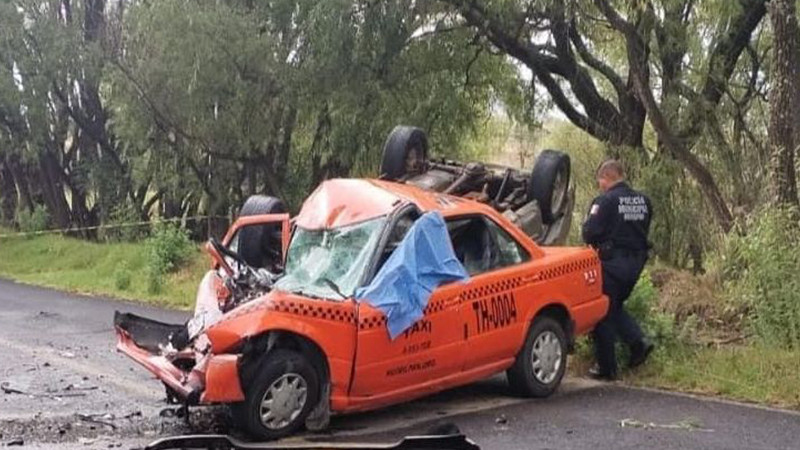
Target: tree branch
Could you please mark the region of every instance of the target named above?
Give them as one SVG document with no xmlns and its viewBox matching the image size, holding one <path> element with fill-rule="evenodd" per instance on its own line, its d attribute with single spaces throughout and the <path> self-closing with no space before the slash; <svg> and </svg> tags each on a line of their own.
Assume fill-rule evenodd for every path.
<svg viewBox="0 0 800 450">
<path fill-rule="evenodd" d="M 508 33 L 516 27 L 500 23 L 498 19 L 493 18 L 483 5 L 471 0 L 447 0 L 457 8 L 468 24 L 476 28 L 495 46 L 529 67 L 538 81 L 545 87 L 555 104 L 567 117 L 571 122 L 599 139 L 616 144 L 625 143 L 637 146 L 641 146 L 640 133 L 630 131 L 626 125 L 629 121 L 622 117 L 619 110 L 599 93 L 591 77 L 583 68 L 578 65 L 571 53 L 568 26 L 563 19 L 556 18 L 551 25 L 555 34 L 558 34 L 554 57 L 542 52 L 548 47 L 533 44 L 530 40 L 518 38 Z M 583 107 L 585 114 L 579 111 L 572 103 L 554 75 L 561 77 L 568 82 L 573 94 Z"/>
<path fill-rule="evenodd" d="M 605 77 L 611 84 L 619 96 L 625 95 L 627 91 L 625 84 L 621 77 L 617 74 L 615 70 L 591 54 L 577 30 L 577 25 L 575 19 L 573 18 L 570 25 L 569 36 L 576 50 L 583 61 L 589 66 Z"/>
</svg>

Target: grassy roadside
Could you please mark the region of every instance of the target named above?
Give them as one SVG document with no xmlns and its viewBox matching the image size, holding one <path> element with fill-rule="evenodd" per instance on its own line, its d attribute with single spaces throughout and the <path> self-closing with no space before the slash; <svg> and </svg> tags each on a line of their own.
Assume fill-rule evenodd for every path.
<svg viewBox="0 0 800 450">
<path fill-rule="evenodd" d="M 197 286 L 203 274 L 208 268 L 208 258 L 198 249 L 193 249 L 186 263 L 173 273 L 167 275 L 162 289 L 157 293 L 149 292 L 147 280 L 147 249 L 142 243 L 95 243 L 53 235 L 0 239 L 0 276 L 27 283 L 91 295 L 102 295 L 179 308 L 193 307 Z"/>
<path fill-rule="evenodd" d="M 732 345 L 720 347 L 706 347 L 682 343 L 658 348 L 645 365 L 633 371 L 621 372 L 622 383 L 640 387 L 655 388 L 716 397 L 789 409 L 800 410 L 800 352 L 796 350 L 772 349 L 757 345 Z M 571 360 L 570 372 L 574 375 L 583 377 L 593 361 L 588 344 Z"/>
<path fill-rule="evenodd" d="M 643 324 L 646 330 L 659 338 L 659 347 L 647 364 L 633 372 L 623 373 L 623 383 L 707 395 L 800 410 L 800 350 L 769 348 L 739 340 L 734 344 L 719 344 L 720 331 L 692 324 L 685 311 L 707 311 L 708 316 L 700 315 L 693 320 L 712 323 L 720 316 L 710 313 L 713 295 L 674 276 L 672 281 L 657 288 L 651 283 L 640 283 L 629 304 L 641 314 L 646 308 Z M 52 235 L 27 238 L 0 239 L 0 275 L 23 282 L 81 293 L 109 296 L 186 309 L 193 305 L 197 284 L 208 267 L 208 259 L 198 248 L 193 248 L 187 262 L 176 271 L 167 275 L 161 291 L 155 294 L 147 290 L 147 249 L 143 243 L 94 243 Z M 577 353 L 570 364 L 572 374 L 582 376 L 592 363 L 591 349 L 586 341 L 580 341 Z M 128 283 L 119 283 L 121 271 L 129 278 Z M 727 323 L 722 326 L 727 333 L 734 327 Z M 730 334 L 723 334 L 723 341 L 730 340 Z"/>
<path fill-rule="evenodd" d="M 747 320 L 748 307 L 731 300 L 714 275 L 696 276 L 656 264 L 646 270 L 625 306 L 638 320 L 644 330 L 657 344 L 656 350 L 646 364 L 633 371 L 621 371 L 622 382 L 630 385 L 678 391 L 792 409 L 800 410 L 800 348 L 774 344 L 768 345 L 754 335 L 752 323 Z M 578 344 L 570 369 L 574 375 L 583 376 L 593 363 L 592 349 L 588 339 L 581 339 Z M 620 368 L 624 367 L 626 355 L 619 354 Z"/>
<path fill-rule="evenodd" d="M 773 349 L 758 345 L 745 346 L 739 345 L 718 348 L 680 347 L 665 350 L 650 364 L 644 366 L 634 374 L 626 377 L 626 381 L 639 386 L 655 387 L 686 392 L 723 397 L 738 400 L 800 410 L 800 354 L 797 350 Z"/>
</svg>

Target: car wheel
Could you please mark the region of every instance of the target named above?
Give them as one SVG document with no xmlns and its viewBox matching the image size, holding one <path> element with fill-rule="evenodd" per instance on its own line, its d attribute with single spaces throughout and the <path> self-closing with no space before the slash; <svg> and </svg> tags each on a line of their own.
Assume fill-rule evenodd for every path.
<svg viewBox="0 0 800 450">
<path fill-rule="evenodd" d="M 563 328 L 557 320 L 547 316 L 543 316 L 534 320 L 526 338 L 524 345 L 518 354 L 514 364 L 507 372 L 507 377 L 512 390 L 519 395 L 527 397 L 546 397 L 552 394 L 558 387 L 565 373 L 567 358 L 567 339 Z"/>
<path fill-rule="evenodd" d="M 243 227 L 239 232 L 237 251 L 244 259 L 246 263 L 254 267 L 266 267 L 281 262 L 281 247 L 280 226 L 275 224 L 257 225 Z M 283 201 L 275 197 L 260 195 L 253 195 L 246 200 L 239 213 L 239 217 L 252 216 L 256 215 L 286 213 L 287 207 Z"/>
<path fill-rule="evenodd" d="M 383 149 L 383 154 L 380 169 L 380 175 L 389 180 L 397 180 L 422 173 L 425 169 L 428 155 L 428 147 L 427 138 L 424 131 L 419 128 L 407 126 L 396 126 L 389 135 Z"/>
<path fill-rule="evenodd" d="M 319 400 L 319 378 L 316 371 L 302 354 L 288 350 L 277 350 L 269 353 L 251 380 L 245 381 L 245 401 L 232 406 L 232 411 L 238 426 L 242 427 L 253 437 L 263 440 L 272 440 L 287 436 L 302 427 L 306 419 Z"/>
<path fill-rule="evenodd" d="M 544 223 L 549 225 L 559 218 L 568 202 L 568 193 L 570 178 L 570 159 L 567 154 L 554 150 L 543 150 L 537 158 L 533 169 L 528 187 L 528 201 L 536 200 L 541 211 Z"/>
</svg>

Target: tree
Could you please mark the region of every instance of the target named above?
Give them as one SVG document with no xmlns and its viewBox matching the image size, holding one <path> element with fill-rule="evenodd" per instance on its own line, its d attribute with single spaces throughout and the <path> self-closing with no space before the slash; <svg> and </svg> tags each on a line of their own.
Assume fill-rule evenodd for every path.
<svg viewBox="0 0 800 450">
<path fill-rule="evenodd" d="M 798 206 L 798 197 L 796 179 L 795 156 L 800 129 L 798 122 L 800 118 L 800 84 L 798 66 L 798 32 L 795 0 L 771 0 L 769 7 L 770 17 L 774 35 L 772 82 L 770 101 L 769 143 L 772 154 L 771 171 L 772 175 L 771 190 L 772 199 L 776 204 L 786 206 Z"/>
<path fill-rule="evenodd" d="M 336 2 L 285 0 L 273 2 L 202 2 L 193 5 L 182 1 L 167 0 L 154 3 L 139 3 L 128 9 L 122 56 L 114 61 L 110 99 L 115 111 L 115 132 L 135 156 L 134 178 L 149 177 L 162 195 L 163 214 L 192 212 L 225 214 L 254 192 L 279 196 L 296 205 L 310 188 L 326 177 L 374 173 L 386 134 L 396 123 L 411 123 L 428 129 L 434 145 L 452 155 L 478 121 L 485 119 L 495 98 L 520 98 L 511 63 L 473 43 L 474 33 L 465 27 L 438 29 L 427 22 L 440 8 L 431 3 L 407 0 Z"/>
<path fill-rule="evenodd" d="M 15 187 L 23 206 L 31 208 L 34 201 L 46 204 L 54 226 L 64 229 L 97 225 L 129 191 L 126 165 L 118 151 L 114 136 L 108 126 L 109 118 L 100 94 L 100 84 L 106 55 L 114 50 L 107 39 L 107 2 L 100 0 L 76 1 L 20 0 L 2 3 L 0 54 L 3 69 L 0 75 L 0 125 L 5 133 L 3 184 Z"/>
<path fill-rule="evenodd" d="M 455 8 L 469 24 L 485 37 L 487 43 L 519 61 L 531 70 L 537 82 L 546 89 L 555 105 L 578 127 L 613 146 L 623 145 L 644 151 L 643 135 L 645 120 L 649 120 L 658 137 L 658 152 L 677 159 L 697 183 L 718 225 L 725 231 L 731 228 L 733 220 L 728 203 L 707 163 L 697 156 L 695 147 L 713 118 L 728 88 L 741 54 L 747 47 L 766 10 L 764 0 L 739 0 L 735 2 L 718 2 L 704 7 L 717 8 L 718 23 L 701 22 L 695 18 L 700 5 L 692 0 L 668 0 L 639 2 L 600 0 L 506 2 L 502 1 L 443 0 Z M 687 59 L 701 76 L 685 71 Z M 702 30 L 703 34 L 693 37 L 687 28 Z"/>
</svg>

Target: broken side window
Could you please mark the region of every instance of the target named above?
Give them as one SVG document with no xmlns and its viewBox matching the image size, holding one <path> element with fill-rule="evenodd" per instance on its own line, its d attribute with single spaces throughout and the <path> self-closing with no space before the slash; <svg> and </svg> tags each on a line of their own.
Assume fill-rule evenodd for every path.
<svg viewBox="0 0 800 450">
<path fill-rule="evenodd" d="M 448 231 L 457 257 L 471 276 L 520 263 L 529 259 L 527 252 L 507 233 L 492 221 L 482 216 L 472 216 L 461 218 L 456 218 L 447 221 Z"/>
</svg>

